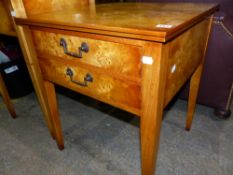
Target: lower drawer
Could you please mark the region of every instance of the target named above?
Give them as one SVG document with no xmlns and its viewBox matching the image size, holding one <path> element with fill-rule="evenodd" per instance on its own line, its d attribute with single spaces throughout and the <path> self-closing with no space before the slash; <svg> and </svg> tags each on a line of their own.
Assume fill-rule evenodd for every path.
<svg viewBox="0 0 233 175">
<path fill-rule="evenodd" d="M 63 59 L 55 58 L 51 59 L 43 58 L 39 58 L 39 62 L 44 79 L 51 81 L 56 84 L 66 87 L 75 91 L 94 98 L 125 110 L 135 114 L 139 114 L 140 108 L 140 86 L 138 83 L 118 79 L 102 72 L 100 73 L 98 70 L 85 68 L 78 66 L 70 61 L 64 61 Z"/>
</svg>

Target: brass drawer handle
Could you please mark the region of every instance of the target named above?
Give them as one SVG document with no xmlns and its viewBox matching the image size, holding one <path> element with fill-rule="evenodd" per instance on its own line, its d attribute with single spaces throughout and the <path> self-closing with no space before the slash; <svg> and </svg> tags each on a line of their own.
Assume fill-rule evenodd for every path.
<svg viewBox="0 0 233 175">
<path fill-rule="evenodd" d="M 62 46 L 65 54 L 71 56 L 78 58 L 82 58 L 82 52 L 83 52 L 87 53 L 89 50 L 89 48 L 87 44 L 88 43 L 82 42 L 81 45 L 78 50 L 78 53 L 68 51 L 67 44 L 66 40 L 63 38 L 61 38 L 60 41 L 60 46 Z"/>
<path fill-rule="evenodd" d="M 91 74 L 87 73 L 84 78 L 84 82 L 80 82 L 73 79 L 73 71 L 69 68 L 67 68 L 66 71 L 66 75 L 70 77 L 70 81 L 80 86 L 87 87 L 88 86 L 88 82 L 93 82 L 93 78 Z"/>
</svg>

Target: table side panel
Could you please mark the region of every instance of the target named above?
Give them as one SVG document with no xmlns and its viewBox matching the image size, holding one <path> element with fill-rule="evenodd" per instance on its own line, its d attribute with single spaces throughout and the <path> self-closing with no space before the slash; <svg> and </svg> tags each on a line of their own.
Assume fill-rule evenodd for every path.
<svg viewBox="0 0 233 175">
<path fill-rule="evenodd" d="M 209 18 L 204 20 L 191 28 L 173 40 L 167 43 L 169 46 L 169 51 L 168 62 L 166 83 L 165 96 L 164 106 L 166 106 L 179 90 L 182 86 L 188 79 L 201 62 L 204 52 L 205 48 L 205 44 L 208 36 L 208 32 Z"/>
</svg>

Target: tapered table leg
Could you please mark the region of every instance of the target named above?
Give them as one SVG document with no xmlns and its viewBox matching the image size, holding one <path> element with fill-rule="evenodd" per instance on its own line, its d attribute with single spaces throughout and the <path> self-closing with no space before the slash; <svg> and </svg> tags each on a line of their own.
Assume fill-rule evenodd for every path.
<svg viewBox="0 0 233 175">
<path fill-rule="evenodd" d="M 155 45 L 152 43 L 146 46 L 147 50 L 145 50 L 145 55 L 152 55 L 146 59 L 152 59 L 151 62 L 153 64 L 144 64 L 142 68 L 142 101 L 141 106 L 142 112 L 140 120 L 140 126 L 141 148 L 141 157 L 142 175 L 154 175 L 155 171 L 157 155 L 159 144 L 160 136 L 160 132 L 162 120 L 165 83 L 165 75 L 166 59 L 164 59 L 166 53 L 163 53 L 162 45 Z"/>
<path fill-rule="evenodd" d="M 17 118 L 16 113 L 10 99 L 7 89 L 4 82 L 1 73 L 0 75 L 0 94 L 2 95 L 4 103 L 6 104 L 6 106 L 12 117 L 12 118 L 16 118 L 16 116 Z"/>
<path fill-rule="evenodd" d="M 56 94 L 54 86 L 54 84 L 48 81 L 44 80 L 44 83 L 47 96 L 49 106 L 52 120 L 54 126 L 57 144 L 60 150 L 63 150 L 64 148 L 64 143 L 62 134 L 62 130 L 61 126 L 60 117 L 58 113 L 58 109 L 57 105 Z"/>
<path fill-rule="evenodd" d="M 141 133 L 141 149 L 142 175 L 153 175 L 155 172 L 155 170 L 157 155 L 160 137 L 160 132 L 162 117 L 162 112 L 161 108 L 159 108 L 157 114 L 153 113 L 151 113 L 151 116 L 142 116 L 141 121 L 140 131 Z"/>
<path fill-rule="evenodd" d="M 39 102 L 44 115 L 45 120 L 51 135 L 53 139 L 56 139 L 54 125 L 53 127 L 53 123 L 51 120 L 48 104 L 45 93 L 45 89 L 43 84 L 43 80 L 39 66 L 39 65 L 31 36 L 31 33 L 29 28 L 25 26 L 17 26 L 16 29 L 18 38 L 23 52 L 25 61 L 34 87 Z"/>
<path fill-rule="evenodd" d="M 188 109 L 186 121 L 186 130 L 190 131 L 192 123 L 195 109 L 197 97 L 200 83 L 202 71 L 203 69 L 203 63 L 201 63 L 198 67 L 194 73 L 191 78 L 190 85 L 189 93 L 188 104 Z"/>
<path fill-rule="evenodd" d="M 213 16 L 212 16 L 208 19 L 207 19 L 209 23 L 207 30 L 207 37 L 205 43 L 205 47 L 204 52 L 202 56 L 203 56 L 203 58 L 201 62 L 193 74 L 191 78 L 190 85 L 189 94 L 188 105 L 188 109 L 186 123 L 186 130 L 190 131 L 193 119 L 193 117 L 195 109 L 198 92 L 201 78 L 202 73 L 204 65 L 204 62 L 209 38 L 212 24 L 213 18 Z"/>
</svg>

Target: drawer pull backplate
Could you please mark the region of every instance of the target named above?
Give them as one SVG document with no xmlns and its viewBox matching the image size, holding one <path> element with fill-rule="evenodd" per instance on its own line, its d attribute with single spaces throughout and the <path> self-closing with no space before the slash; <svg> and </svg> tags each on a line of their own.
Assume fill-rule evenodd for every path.
<svg viewBox="0 0 233 175">
<path fill-rule="evenodd" d="M 62 46 L 65 54 L 70 56 L 78 58 L 82 58 L 82 52 L 83 52 L 87 53 L 89 50 L 89 48 L 87 44 L 88 43 L 82 42 L 80 47 L 78 49 L 78 53 L 73 52 L 69 51 L 68 52 L 67 44 L 66 40 L 63 38 L 61 38 L 60 41 L 60 46 Z"/>
</svg>

